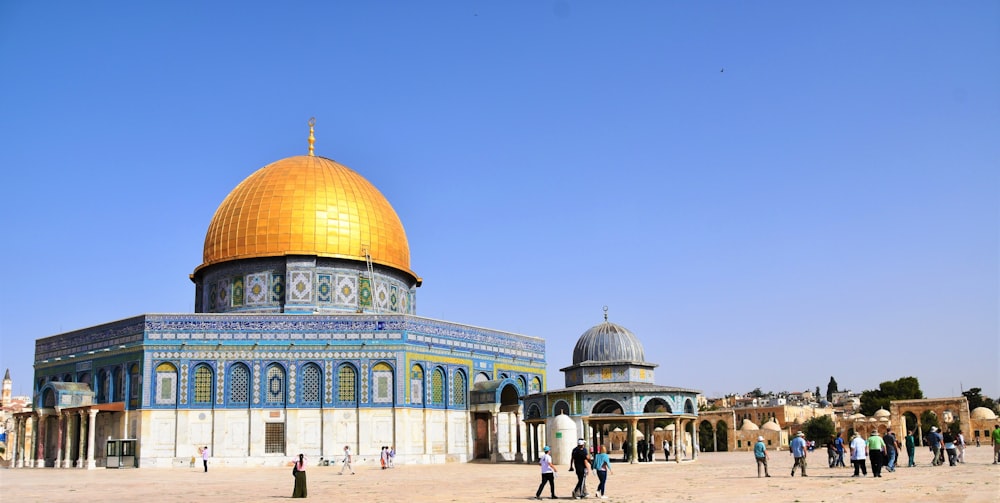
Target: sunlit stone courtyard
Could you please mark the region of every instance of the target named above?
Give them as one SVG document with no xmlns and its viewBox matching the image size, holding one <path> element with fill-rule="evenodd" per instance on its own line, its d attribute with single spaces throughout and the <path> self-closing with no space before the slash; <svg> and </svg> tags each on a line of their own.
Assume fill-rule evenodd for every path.
<svg viewBox="0 0 1000 503">
<path fill-rule="evenodd" d="M 787 451 L 772 452 L 771 477 L 758 479 L 752 453 L 703 453 L 696 462 L 679 464 L 673 463 L 615 464 L 608 483 L 608 500 L 612 502 L 712 501 L 745 502 L 855 502 L 859 501 L 952 502 L 995 502 L 1000 500 L 1000 465 L 990 464 L 992 446 L 968 447 L 966 465 L 930 467 L 928 450 L 917 450 L 918 467 L 900 467 L 880 479 L 851 477 L 851 468 L 828 469 L 825 452 L 811 453 L 807 478 L 789 476 L 792 460 Z M 213 468 L 210 463 L 209 473 L 203 473 L 201 468 L 108 470 L 24 469 L 0 471 L 0 486 L 3 501 L 32 502 L 68 502 L 118 500 L 172 502 L 272 501 L 291 497 L 293 479 L 289 468 Z M 378 469 L 377 460 L 367 459 L 355 464 L 356 475 L 338 475 L 340 466 L 312 467 L 307 471 L 309 498 L 336 501 L 347 499 L 353 502 L 493 502 L 526 501 L 532 498 L 541 478 L 537 465 L 472 463 L 402 466 L 389 470 Z M 569 499 L 575 476 L 560 465 L 555 489 L 560 499 Z M 587 480 L 592 493 L 597 486 L 596 476 Z"/>
</svg>

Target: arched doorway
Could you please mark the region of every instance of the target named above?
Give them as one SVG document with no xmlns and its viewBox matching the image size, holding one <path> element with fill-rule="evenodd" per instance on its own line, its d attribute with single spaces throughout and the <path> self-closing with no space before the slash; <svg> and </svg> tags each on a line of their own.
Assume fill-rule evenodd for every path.
<svg viewBox="0 0 1000 503">
<path fill-rule="evenodd" d="M 728 451 L 728 424 L 724 421 L 718 421 L 715 426 L 716 436 L 716 451 L 719 452 Z"/>
<path fill-rule="evenodd" d="M 717 438 L 711 422 L 707 420 L 702 420 L 699 424 L 698 434 L 699 436 L 699 443 L 703 451 L 708 452 L 715 452 L 717 449 Z"/>
</svg>

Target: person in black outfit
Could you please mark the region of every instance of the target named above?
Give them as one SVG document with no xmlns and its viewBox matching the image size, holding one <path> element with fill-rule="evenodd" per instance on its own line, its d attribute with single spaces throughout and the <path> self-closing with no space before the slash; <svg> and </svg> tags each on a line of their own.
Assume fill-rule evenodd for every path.
<svg viewBox="0 0 1000 503">
<path fill-rule="evenodd" d="M 571 452 L 571 461 L 578 480 L 577 484 L 572 493 L 574 497 L 585 498 L 588 496 L 585 483 L 590 467 L 591 456 L 586 447 L 586 442 L 582 438 L 578 440 L 578 446 Z"/>
</svg>

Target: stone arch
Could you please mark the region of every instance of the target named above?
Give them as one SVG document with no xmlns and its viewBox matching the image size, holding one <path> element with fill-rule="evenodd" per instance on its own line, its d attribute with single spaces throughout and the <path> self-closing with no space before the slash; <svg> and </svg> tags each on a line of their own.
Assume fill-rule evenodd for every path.
<svg viewBox="0 0 1000 503">
<path fill-rule="evenodd" d="M 607 414 L 624 415 L 624 407 L 618 402 L 612 399 L 603 399 L 595 404 L 591 411 L 592 414 Z"/>
<path fill-rule="evenodd" d="M 688 414 L 695 414 L 695 407 L 693 401 L 690 399 L 686 399 L 684 405 L 684 412 Z"/>
<path fill-rule="evenodd" d="M 541 417 L 541 411 L 538 404 L 531 404 L 528 409 L 526 416 L 527 419 L 535 419 Z"/>
<path fill-rule="evenodd" d="M 419 405 L 423 405 L 425 402 L 424 377 L 424 368 L 419 364 L 412 364 L 410 371 L 409 387 L 410 391 L 410 403 Z"/>
<path fill-rule="evenodd" d="M 488 373 L 483 372 L 477 372 L 474 378 L 474 384 L 477 384 L 482 382 L 486 382 L 492 380 Z"/>
<path fill-rule="evenodd" d="M 646 402 L 643 409 L 643 413 L 673 413 L 672 409 L 669 403 L 664 399 L 659 397 L 655 397 Z"/>
<path fill-rule="evenodd" d="M 570 415 L 571 409 L 568 402 L 564 400 L 557 400 L 553 405 L 552 411 L 552 415 L 555 416 L 562 414 Z"/>
<path fill-rule="evenodd" d="M 728 437 L 729 429 L 728 424 L 723 420 L 715 422 L 716 442 L 716 449 L 718 452 L 727 451 L 729 446 L 728 441 Z"/>
<path fill-rule="evenodd" d="M 527 382 L 523 375 L 517 375 L 517 381 L 520 393 L 523 395 L 526 395 L 528 391 Z"/>
<path fill-rule="evenodd" d="M 109 385 L 109 375 L 107 370 L 101 369 L 98 373 L 98 378 L 96 383 L 95 396 L 96 403 L 108 403 L 109 401 L 108 389 Z"/>
<path fill-rule="evenodd" d="M 717 450 L 716 439 L 717 441 L 716 432 L 711 422 L 707 420 L 700 420 L 698 429 L 699 439 L 699 444 L 705 452 L 714 452 Z"/>
<path fill-rule="evenodd" d="M 56 406 L 56 395 L 54 390 L 50 387 L 42 390 L 42 394 L 41 401 L 42 408 L 52 408 Z"/>
<path fill-rule="evenodd" d="M 500 393 L 500 410 L 506 412 L 511 412 L 516 411 L 520 404 L 520 395 L 516 384 L 510 382 L 502 386 Z"/>
<path fill-rule="evenodd" d="M 541 382 L 540 378 L 536 376 L 531 379 L 529 386 L 529 393 L 541 393 Z"/>
</svg>

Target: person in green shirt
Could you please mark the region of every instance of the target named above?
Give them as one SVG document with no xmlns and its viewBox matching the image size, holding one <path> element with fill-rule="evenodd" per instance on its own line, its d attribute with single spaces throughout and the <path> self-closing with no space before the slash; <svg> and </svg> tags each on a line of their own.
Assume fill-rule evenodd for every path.
<svg viewBox="0 0 1000 503">
<path fill-rule="evenodd" d="M 993 464 L 997 464 L 1000 457 L 1000 424 L 996 424 L 991 434 L 992 441 L 994 449 L 993 456 Z"/>
<path fill-rule="evenodd" d="M 915 438 L 912 430 L 908 430 L 908 432 L 905 438 L 905 443 L 907 454 L 909 459 L 907 467 L 915 467 L 914 457 L 915 459 Z"/>
<path fill-rule="evenodd" d="M 872 430 L 867 440 L 867 445 L 869 452 L 869 458 L 871 465 L 873 477 L 877 478 L 881 478 L 881 469 L 883 464 L 885 444 L 882 438 L 879 434 L 877 430 Z"/>
</svg>

